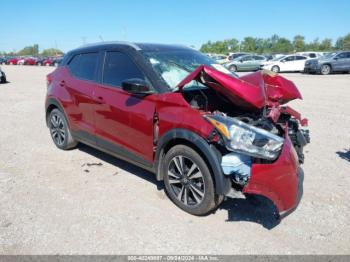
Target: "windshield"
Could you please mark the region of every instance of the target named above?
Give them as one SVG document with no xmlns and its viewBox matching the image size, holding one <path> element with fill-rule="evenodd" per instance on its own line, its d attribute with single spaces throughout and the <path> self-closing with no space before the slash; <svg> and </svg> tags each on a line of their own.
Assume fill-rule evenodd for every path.
<svg viewBox="0 0 350 262">
<path fill-rule="evenodd" d="M 330 52 L 332 53 L 328 53 L 321 57 L 324 59 L 328 59 L 331 58 L 337 54 L 337 52 Z"/>
<path fill-rule="evenodd" d="M 271 60 L 273 61 L 277 61 L 281 60 L 287 56 L 280 56 L 278 57 L 277 57 Z"/>
<path fill-rule="evenodd" d="M 193 50 L 170 50 L 165 51 L 143 51 L 142 53 L 146 59 L 150 62 L 153 68 L 156 72 L 168 85 L 172 91 L 177 90 L 177 85 L 189 74 L 196 69 L 199 65 L 205 65 L 210 66 L 215 69 L 235 77 L 238 77 L 233 74 L 224 67 L 211 58 L 197 51 Z M 196 81 L 192 81 L 184 87 L 186 89 L 191 88 L 205 88 L 205 86 L 201 84 Z"/>
</svg>

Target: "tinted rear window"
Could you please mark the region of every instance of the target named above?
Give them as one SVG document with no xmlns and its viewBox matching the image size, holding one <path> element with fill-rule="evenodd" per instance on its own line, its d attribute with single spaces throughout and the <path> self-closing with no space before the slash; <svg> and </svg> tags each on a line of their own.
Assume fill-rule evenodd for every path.
<svg viewBox="0 0 350 262">
<path fill-rule="evenodd" d="M 83 54 L 80 54 L 75 56 L 70 62 L 68 66 L 72 74 L 78 78 L 80 78 L 86 80 L 94 80 L 98 57 L 98 53 L 87 53 Z"/>
</svg>

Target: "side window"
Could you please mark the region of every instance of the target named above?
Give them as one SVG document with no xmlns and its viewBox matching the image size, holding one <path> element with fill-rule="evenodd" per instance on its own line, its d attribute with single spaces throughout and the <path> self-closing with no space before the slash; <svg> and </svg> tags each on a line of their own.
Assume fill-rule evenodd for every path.
<svg viewBox="0 0 350 262">
<path fill-rule="evenodd" d="M 347 53 L 343 52 L 345 53 L 341 53 L 337 55 L 338 60 L 339 59 L 342 59 L 347 58 Z"/>
<path fill-rule="evenodd" d="M 287 57 L 281 61 L 290 62 L 295 60 L 295 56 L 291 56 Z"/>
<path fill-rule="evenodd" d="M 303 56 L 296 56 L 296 60 L 306 60 L 307 58 Z"/>
<path fill-rule="evenodd" d="M 261 56 L 254 56 L 254 59 L 257 60 L 264 60 L 265 58 Z"/>
<path fill-rule="evenodd" d="M 311 58 L 316 58 L 317 57 L 315 53 L 310 53 L 309 56 Z"/>
<path fill-rule="evenodd" d="M 80 78 L 86 80 L 94 80 L 95 71 L 97 63 L 98 55 L 97 53 L 87 53 L 83 54 L 80 54 L 75 56 L 70 62 L 68 66 L 71 72 L 75 77 Z"/>
<path fill-rule="evenodd" d="M 252 56 L 246 56 L 241 59 L 243 61 L 248 61 L 252 60 Z"/>
<path fill-rule="evenodd" d="M 128 79 L 137 78 L 141 79 L 146 81 L 146 77 L 135 64 L 126 54 L 120 52 L 116 52 L 107 52 L 106 54 L 104 67 L 103 78 L 103 83 L 109 85 L 117 87 L 121 87 L 123 81 Z"/>
</svg>

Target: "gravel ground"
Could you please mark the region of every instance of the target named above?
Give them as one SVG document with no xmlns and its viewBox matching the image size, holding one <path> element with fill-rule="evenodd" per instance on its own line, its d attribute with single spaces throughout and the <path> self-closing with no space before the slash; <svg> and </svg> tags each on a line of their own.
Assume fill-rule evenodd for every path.
<svg viewBox="0 0 350 262">
<path fill-rule="evenodd" d="M 161 183 L 157 182 L 151 174 L 124 162 L 106 155 L 86 146 L 67 152 L 58 150 L 52 142 L 44 120 L 44 101 L 46 89 L 45 75 L 54 69 L 46 67 L 14 66 L 2 66 L 10 82 L 0 86 L 0 118 L 1 122 L 0 143 L 0 254 L 204 254 L 350 254 L 350 248 L 350 189 L 350 75 L 336 75 L 324 76 L 293 74 L 285 74 L 300 88 L 305 100 L 290 103 L 310 119 L 311 144 L 306 148 L 306 162 L 304 166 L 304 194 L 298 209 L 279 223 L 271 217 L 268 205 L 261 200 L 228 200 L 214 214 L 204 217 L 195 217 L 183 212 L 168 200 L 163 191 Z"/>
</svg>

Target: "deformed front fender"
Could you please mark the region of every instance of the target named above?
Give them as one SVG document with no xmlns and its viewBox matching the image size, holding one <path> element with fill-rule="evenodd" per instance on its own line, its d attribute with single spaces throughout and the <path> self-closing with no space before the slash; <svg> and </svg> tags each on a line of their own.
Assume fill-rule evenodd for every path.
<svg viewBox="0 0 350 262">
<path fill-rule="evenodd" d="M 184 140 L 195 147 L 204 156 L 212 171 L 214 177 L 216 193 L 220 195 L 226 195 L 229 191 L 231 187 L 231 182 L 228 177 L 224 176 L 222 172 L 221 166 L 218 157 L 214 151 L 207 142 L 207 141 L 195 133 L 185 129 L 177 128 L 178 129 L 173 129 L 165 133 L 159 140 L 157 147 L 155 159 L 155 167 L 157 180 L 163 180 L 160 171 L 160 166 L 165 149 L 168 143 L 177 139 Z"/>
</svg>

